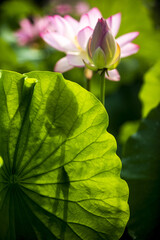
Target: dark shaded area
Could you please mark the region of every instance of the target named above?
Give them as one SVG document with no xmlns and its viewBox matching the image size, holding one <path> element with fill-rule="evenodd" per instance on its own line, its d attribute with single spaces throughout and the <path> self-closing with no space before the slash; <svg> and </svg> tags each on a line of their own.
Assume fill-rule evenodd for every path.
<svg viewBox="0 0 160 240">
<path fill-rule="evenodd" d="M 160 224 L 158 224 L 160 222 L 160 218 L 159 221 L 157 221 L 157 225 L 154 229 L 149 236 L 150 237 L 146 239 L 149 240 L 154 240 L 152 239 L 156 240 L 159 240 L 160 238 Z"/>
<path fill-rule="evenodd" d="M 127 227 L 126 228 L 121 238 L 119 239 L 122 240 L 133 240 L 131 236 L 129 235 Z"/>
<path fill-rule="evenodd" d="M 114 93 L 106 97 L 106 108 L 109 115 L 109 126 L 108 131 L 116 137 L 118 136 L 120 126 L 124 123 L 128 121 L 135 120 L 137 120 L 141 118 L 141 104 L 138 95 L 142 85 L 142 79 L 138 79 L 129 85 L 123 85 Z"/>
<path fill-rule="evenodd" d="M 157 30 L 160 29 L 160 1 L 158 0 L 151 0 L 153 1 L 149 0 L 144 0 L 144 2 L 146 5 L 150 10 L 150 14 L 154 22 L 155 27 Z"/>
<path fill-rule="evenodd" d="M 153 234 L 158 240 L 159 232 L 159 221 L 160 209 L 159 207 L 160 195 L 159 191 L 160 187 L 160 181 L 159 170 L 160 164 L 159 160 L 160 152 L 160 142 L 156 139 L 159 139 L 160 125 L 160 104 L 159 106 L 151 110 L 147 117 L 141 121 L 139 128 L 136 134 L 130 137 L 127 142 L 125 146 L 122 161 L 123 168 L 121 174 L 122 178 L 126 180 L 129 186 L 130 192 L 129 198 L 130 212 L 130 218 L 128 224 L 130 231 L 129 233 L 137 236 L 136 240 L 144 239 L 148 240 L 153 239 Z"/>
</svg>

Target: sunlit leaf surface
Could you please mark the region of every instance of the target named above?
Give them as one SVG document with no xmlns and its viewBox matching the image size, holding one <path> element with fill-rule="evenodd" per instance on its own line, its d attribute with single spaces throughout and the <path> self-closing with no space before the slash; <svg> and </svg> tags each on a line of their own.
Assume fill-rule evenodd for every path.
<svg viewBox="0 0 160 240">
<path fill-rule="evenodd" d="M 128 187 L 124 180 L 120 179 L 121 162 L 116 153 L 116 142 L 112 135 L 106 132 L 108 124 L 108 116 L 104 108 L 96 98 L 77 84 L 64 80 L 61 74 L 48 72 L 32 72 L 24 75 L 7 71 L 2 71 L 0 81 L 0 155 L 3 160 L 3 165 L 0 170 L 0 240 L 31 240 L 41 239 L 50 240 L 54 239 L 65 240 L 118 240 L 122 234 L 129 217 L 127 200 L 128 196 Z"/>
</svg>

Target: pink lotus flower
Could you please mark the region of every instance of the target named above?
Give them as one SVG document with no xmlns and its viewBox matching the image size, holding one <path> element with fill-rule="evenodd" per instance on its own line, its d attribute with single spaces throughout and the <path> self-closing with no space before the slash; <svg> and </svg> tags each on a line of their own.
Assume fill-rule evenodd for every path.
<svg viewBox="0 0 160 240">
<path fill-rule="evenodd" d="M 72 13 L 73 10 L 71 5 L 69 4 L 60 4 L 56 6 L 55 9 L 56 13 L 61 14 L 59 15 L 63 15 L 67 14 Z"/>
<path fill-rule="evenodd" d="M 75 6 L 75 11 L 77 15 L 81 15 L 87 13 L 88 10 L 89 12 L 89 5 L 85 2 L 79 1 L 81 2 L 78 2 Z"/>
<path fill-rule="evenodd" d="M 36 39 L 40 37 L 40 33 L 45 29 L 49 27 L 49 21 L 48 17 L 44 17 L 42 18 L 34 18 L 33 20 L 33 24 L 29 19 L 25 19 L 21 20 L 20 25 L 21 28 L 16 32 L 15 31 L 15 35 L 17 38 L 18 44 L 22 46 L 25 45 L 29 44 L 36 40 Z"/>
<path fill-rule="evenodd" d="M 98 20 L 92 35 L 89 39 L 87 47 L 88 56 L 90 63 L 85 63 L 85 64 L 89 69 L 97 71 L 97 70 L 106 71 L 106 75 L 108 72 L 108 70 L 111 70 L 116 68 L 120 60 L 120 47 L 118 43 L 116 43 L 114 36 L 113 36 L 109 27 L 107 23 L 107 21 L 102 18 Z"/>
<path fill-rule="evenodd" d="M 80 1 L 81 2 L 77 2 L 74 6 L 72 3 L 72 5 L 67 3 L 59 4 L 55 6 L 54 11 L 59 14 L 62 15 L 69 14 L 73 13 L 72 14 L 79 16 L 85 13 L 89 10 L 89 6 L 86 2 Z"/>
<path fill-rule="evenodd" d="M 83 67 L 85 66 L 84 62 L 89 63 L 89 60 L 87 52 L 87 46 L 89 39 L 93 33 L 93 32 L 98 20 L 102 18 L 100 11 L 96 8 L 92 8 L 88 13 L 82 15 L 79 22 L 70 16 L 67 15 L 63 17 L 56 15 L 50 18 L 55 28 L 55 30 L 48 29 L 47 31 L 41 33 L 41 37 L 51 46 L 58 50 L 66 53 L 66 56 L 61 59 L 57 62 L 54 70 L 62 73 L 71 69 L 75 67 Z M 120 45 L 121 58 L 123 58 L 133 54 L 137 52 L 140 46 L 130 42 L 133 40 L 139 35 L 139 32 L 131 32 L 126 34 L 119 37 L 114 41 Z M 119 13 L 110 17 L 106 20 L 114 39 L 117 34 L 120 26 L 121 18 L 121 14 Z M 109 76 L 105 76 L 110 80 L 116 81 L 120 80 L 120 76 L 117 70 L 113 68 L 113 70 L 108 71 Z"/>
</svg>

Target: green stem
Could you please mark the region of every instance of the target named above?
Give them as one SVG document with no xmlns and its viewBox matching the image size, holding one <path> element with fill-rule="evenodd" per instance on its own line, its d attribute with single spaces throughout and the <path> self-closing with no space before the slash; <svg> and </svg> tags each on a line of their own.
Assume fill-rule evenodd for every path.
<svg viewBox="0 0 160 240">
<path fill-rule="evenodd" d="M 90 85 L 91 79 L 87 79 L 86 77 L 86 88 L 89 92 L 90 91 L 90 87 L 91 83 Z"/>
<path fill-rule="evenodd" d="M 105 70 L 103 70 L 100 76 L 101 76 L 101 87 L 100 96 L 100 100 L 105 107 Z"/>
</svg>

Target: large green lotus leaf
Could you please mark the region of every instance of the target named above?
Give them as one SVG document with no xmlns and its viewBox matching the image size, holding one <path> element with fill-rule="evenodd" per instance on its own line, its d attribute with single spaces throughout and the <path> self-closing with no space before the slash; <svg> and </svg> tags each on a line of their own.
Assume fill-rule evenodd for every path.
<svg viewBox="0 0 160 240">
<path fill-rule="evenodd" d="M 158 61 L 145 75 L 144 79 L 144 83 L 140 92 L 139 96 L 142 102 L 143 106 L 142 113 L 145 118 L 150 111 L 150 110 L 157 106 L 160 102 L 160 61 Z"/>
<path fill-rule="evenodd" d="M 105 131 L 108 125 L 108 116 L 102 104 L 91 94 L 77 84 L 63 79 L 61 74 L 49 72 L 33 72 L 22 75 L 14 72 L 2 71 L 0 81 L 0 155 L 3 160 L 3 165 L 0 170 L 0 240 L 34 240 L 38 239 L 47 240 L 102 240 L 114 240 L 119 239 L 123 232 L 129 216 L 128 203 L 128 188 L 126 182 L 120 178 L 121 162 L 116 153 L 116 143 L 114 137 Z"/>
<path fill-rule="evenodd" d="M 123 165 L 122 176 L 127 182 L 129 185 L 130 193 L 129 202 L 131 214 L 130 219 L 128 225 L 129 231 L 133 238 L 139 240 L 154 239 L 154 233 L 158 225 L 160 218 L 160 210 L 159 206 L 160 200 L 160 159 L 160 143 L 159 139 L 160 127 L 160 105 L 152 110 L 146 118 L 142 120 L 137 133 L 130 137 L 125 146 L 124 152 L 124 156 L 122 160 Z M 156 238 L 158 240 L 160 236 Z"/>
<path fill-rule="evenodd" d="M 3 160 L 1 156 L 0 157 L 0 168 L 3 164 Z"/>
</svg>

